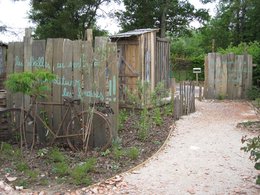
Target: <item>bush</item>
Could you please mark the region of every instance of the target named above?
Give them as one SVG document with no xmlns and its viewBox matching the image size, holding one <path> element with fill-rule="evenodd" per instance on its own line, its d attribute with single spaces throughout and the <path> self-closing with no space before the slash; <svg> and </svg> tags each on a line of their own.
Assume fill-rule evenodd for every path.
<svg viewBox="0 0 260 195">
<path fill-rule="evenodd" d="M 255 86 L 252 87 L 252 88 L 248 90 L 247 95 L 248 99 L 253 100 L 257 100 L 255 99 L 260 98 L 260 88 L 259 88 Z"/>
</svg>

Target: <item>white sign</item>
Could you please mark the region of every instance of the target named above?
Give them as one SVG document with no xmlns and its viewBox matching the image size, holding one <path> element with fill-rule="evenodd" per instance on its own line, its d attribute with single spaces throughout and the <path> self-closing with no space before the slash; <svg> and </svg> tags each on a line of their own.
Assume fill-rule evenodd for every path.
<svg viewBox="0 0 260 195">
<path fill-rule="evenodd" d="M 201 73 L 201 68 L 193 68 L 193 73 Z"/>
</svg>

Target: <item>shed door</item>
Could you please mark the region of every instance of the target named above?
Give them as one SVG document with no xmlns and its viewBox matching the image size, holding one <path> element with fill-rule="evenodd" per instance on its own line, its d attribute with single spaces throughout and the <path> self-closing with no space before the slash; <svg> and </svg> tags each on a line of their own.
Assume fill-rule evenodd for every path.
<svg viewBox="0 0 260 195">
<path fill-rule="evenodd" d="M 121 103 L 125 103 L 130 101 L 127 95 L 127 90 L 131 93 L 135 93 L 137 87 L 136 86 L 138 78 L 140 72 L 139 53 L 139 49 L 138 44 L 131 44 L 127 45 L 122 45 L 118 46 L 118 51 L 119 57 L 118 55 L 119 63 L 119 87 L 120 91 L 119 92 L 119 96 Z"/>
</svg>

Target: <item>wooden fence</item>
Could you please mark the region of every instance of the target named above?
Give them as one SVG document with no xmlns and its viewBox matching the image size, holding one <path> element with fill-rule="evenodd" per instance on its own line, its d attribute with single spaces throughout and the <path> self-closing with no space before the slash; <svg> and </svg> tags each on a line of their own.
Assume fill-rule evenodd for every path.
<svg viewBox="0 0 260 195">
<path fill-rule="evenodd" d="M 95 37 L 95 46 L 93 47 L 93 40 L 83 41 L 79 40 L 73 41 L 66 39 L 59 38 L 43 40 L 33 40 L 29 36 L 24 38 L 24 42 L 13 42 L 8 45 L 7 58 L 7 75 L 14 72 L 33 71 L 36 69 L 41 68 L 47 69 L 57 75 L 56 80 L 52 83 L 50 92 L 47 95 L 46 101 L 61 103 L 64 96 L 79 98 L 83 101 L 83 109 L 88 108 L 90 103 L 97 102 L 109 102 L 110 107 L 114 110 L 114 115 L 111 117 L 113 130 L 113 134 L 117 135 L 118 101 L 118 79 L 117 56 L 117 47 L 115 43 L 108 42 L 106 37 Z M 29 98 L 19 94 L 15 95 L 8 93 L 8 107 L 19 107 L 23 105 L 28 108 L 29 102 Z M 48 116 L 53 116 L 49 123 L 52 127 L 60 123 L 64 110 L 62 108 L 56 107 L 49 108 L 44 111 L 48 111 Z M 98 137 L 94 139 L 99 139 Z"/>
<path fill-rule="evenodd" d="M 190 114 L 191 113 L 195 112 L 195 83 L 191 81 L 181 81 L 179 85 L 179 94 L 174 97 L 174 116 L 175 120 L 181 119 L 180 118 L 181 116 Z"/>
<path fill-rule="evenodd" d="M 233 54 L 223 55 L 216 53 L 209 53 L 205 58 L 205 75 L 204 98 L 211 99 L 217 98 L 238 99 L 245 98 L 247 94 L 248 89 L 250 89 L 252 85 L 252 55 L 235 55 Z"/>
</svg>

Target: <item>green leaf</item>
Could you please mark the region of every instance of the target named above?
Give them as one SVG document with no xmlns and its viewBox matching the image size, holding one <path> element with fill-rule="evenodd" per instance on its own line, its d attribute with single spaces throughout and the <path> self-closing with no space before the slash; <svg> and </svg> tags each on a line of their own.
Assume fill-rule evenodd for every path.
<svg viewBox="0 0 260 195">
<path fill-rule="evenodd" d="M 254 165 L 255 169 L 260 170 L 260 163 L 255 163 L 255 167 Z"/>
</svg>

